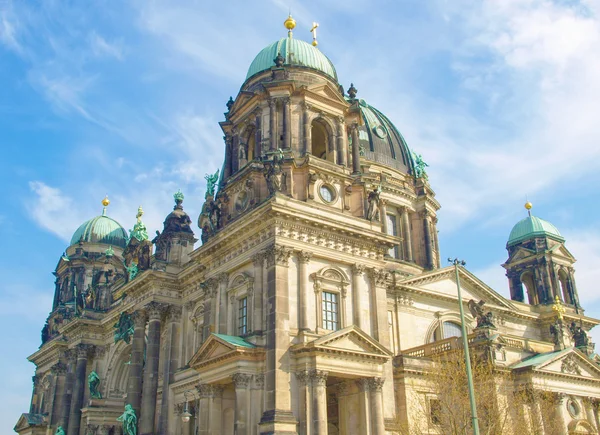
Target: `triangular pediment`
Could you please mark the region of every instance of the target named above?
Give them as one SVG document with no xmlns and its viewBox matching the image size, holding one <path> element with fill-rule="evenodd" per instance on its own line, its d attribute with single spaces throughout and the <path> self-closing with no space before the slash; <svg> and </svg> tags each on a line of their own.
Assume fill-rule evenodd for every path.
<svg viewBox="0 0 600 435">
<path fill-rule="evenodd" d="M 341 94 L 338 89 L 334 89 L 329 83 L 323 83 L 321 84 L 314 85 L 306 88 L 306 94 L 315 97 L 328 100 L 334 102 L 342 104 L 346 106 L 350 105 L 348 103 Z"/>
<path fill-rule="evenodd" d="M 507 263 L 513 263 L 521 261 L 532 257 L 536 255 L 535 251 L 532 250 L 524 247 L 519 247 L 519 248 L 515 250 L 505 263 L 509 264 Z"/>
<path fill-rule="evenodd" d="M 566 260 L 571 263 L 573 263 L 577 260 L 575 258 L 565 246 L 561 243 L 554 246 L 552 250 L 554 255 L 561 258 Z"/>
<path fill-rule="evenodd" d="M 556 356 L 547 360 L 534 367 L 535 371 L 553 374 L 562 374 L 580 376 L 585 378 L 596 379 L 600 380 L 600 368 L 579 351 L 571 348 L 561 352 L 557 352 Z"/>
<path fill-rule="evenodd" d="M 257 347 L 239 337 L 235 337 L 212 333 L 201 346 L 191 359 L 188 365 L 193 368 L 225 360 L 231 357 L 235 357 L 241 354 L 251 354 L 260 353 L 264 350 Z"/>
<path fill-rule="evenodd" d="M 458 299 L 455 273 L 454 266 L 443 268 L 417 276 L 410 277 L 398 282 L 396 286 L 409 288 L 413 291 L 424 293 L 436 297 Z M 487 306 L 491 307 L 494 306 L 513 311 L 518 310 L 510 301 L 502 296 L 470 272 L 462 267 L 459 270 L 459 276 L 463 301 L 467 302 L 472 299 L 476 301 L 484 300 Z"/>
<path fill-rule="evenodd" d="M 386 347 L 382 345 L 356 326 L 353 325 L 341 330 L 333 332 L 310 342 L 294 346 L 294 351 L 313 351 L 353 355 L 356 357 L 375 358 L 388 359 L 393 355 Z"/>
<path fill-rule="evenodd" d="M 45 418 L 42 414 L 37 414 L 23 413 L 19 418 L 14 428 L 15 431 L 18 432 L 34 427 L 38 426 L 42 426 L 46 424 Z"/>
</svg>

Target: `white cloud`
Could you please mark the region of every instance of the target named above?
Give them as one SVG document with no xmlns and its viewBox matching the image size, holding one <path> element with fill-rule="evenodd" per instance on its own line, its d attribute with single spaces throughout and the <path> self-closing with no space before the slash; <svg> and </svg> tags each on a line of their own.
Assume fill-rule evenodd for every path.
<svg viewBox="0 0 600 435">
<path fill-rule="evenodd" d="M 102 57 L 104 56 L 113 57 L 119 60 L 123 60 L 125 51 L 124 48 L 120 42 L 114 42 L 110 43 L 96 32 L 92 32 L 90 36 L 90 43 L 92 51 L 96 56 Z"/>
<path fill-rule="evenodd" d="M 575 257 L 577 261 L 574 266 L 576 270 L 575 276 L 576 284 L 581 304 L 585 309 L 592 304 L 596 304 L 600 305 L 600 293 L 597 288 L 600 281 L 600 248 L 600 232 L 596 229 L 580 229 L 563 231 L 566 241 L 566 246 Z M 600 311 L 594 315 L 600 318 Z"/>
<path fill-rule="evenodd" d="M 17 33 L 18 22 L 14 16 L 10 12 L 10 8 L 0 10 L 0 42 L 8 48 L 20 54 L 24 54 L 24 49 L 18 40 Z"/>
</svg>

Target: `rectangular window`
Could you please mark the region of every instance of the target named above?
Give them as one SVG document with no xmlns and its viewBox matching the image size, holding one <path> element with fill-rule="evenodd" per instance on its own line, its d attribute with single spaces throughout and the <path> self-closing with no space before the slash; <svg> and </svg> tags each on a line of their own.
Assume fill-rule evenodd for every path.
<svg viewBox="0 0 600 435">
<path fill-rule="evenodd" d="M 326 329 L 335 331 L 339 329 L 339 309 L 338 294 L 329 292 L 322 292 L 322 320 L 323 328 Z"/>
<path fill-rule="evenodd" d="M 442 409 L 440 400 L 436 399 L 430 399 L 429 401 L 430 415 L 430 419 L 431 423 L 435 425 L 439 425 L 442 423 L 441 419 L 442 413 Z"/>
<path fill-rule="evenodd" d="M 393 214 L 387 214 L 386 218 L 387 220 L 387 234 L 397 237 L 399 236 L 398 227 L 397 216 Z M 389 255 L 393 258 L 399 259 L 399 249 L 398 244 L 389 250 Z"/>
<path fill-rule="evenodd" d="M 247 329 L 248 325 L 247 320 L 248 320 L 247 315 L 247 296 L 238 301 L 238 335 L 242 336 L 247 334 Z"/>
</svg>

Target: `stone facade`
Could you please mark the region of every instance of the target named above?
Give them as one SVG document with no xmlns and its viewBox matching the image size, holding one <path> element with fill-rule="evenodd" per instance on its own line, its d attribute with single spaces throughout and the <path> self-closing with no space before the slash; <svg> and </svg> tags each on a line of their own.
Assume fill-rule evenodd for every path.
<svg viewBox="0 0 600 435">
<path fill-rule="evenodd" d="M 423 420 L 411 408 L 411 398 L 434 393 L 421 376 L 431 365 L 431 356 L 456 349 L 460 343 L 451 333 L 459 321 L 454 267 L 442 268 L 436 231 L 438 204 L 422 167 L 417 172 L 412 154 L 386 123 L 374 132 L 400 144 L 403 155 L 387 156 L 375 145 L 362 151 L 367 128 L 372 128 L 365 103 L 340 91 L 338 81 L 323 72 L 289 62 L 257 73 L 246 80 L 221 124 L 224 134 L 224 167 L 215 192 L 208 192 L 198 221 L 203 244 L 194 250 L 195 239 L 182 206 L 183 196 L 175 196 L 177 205 L 154 240 L 154 254 L 146 267 L 130 271 L 142 259 L 123 262 L 126 249 L 82 242 L 69 247 L 57 266 L 56 296 L 40 349 L 29 358 L 37 366 L 30 412 L 22 415 L 15 429 L 19 434 L 49 434 L 61 426 L 68 435 L 121 433 L 119 417 L 127 403 L 136 411 L 139 434 L 394 434 L 424 426 Z M 467 317 L 468 329 L 498 368 L 515 371 L 516 382 L 563 394 L 557 404 L 559 433 L 597 433 L 600 369 L 589 343 L 574 347 L 573 333 L 584 334 L 599 321 L 585 316 L 576 301 L 572 259 L 553 250 L 556 261 L 547 266 L 568 276 L 568 296 L 553 306 L 554 299 L 532 297 L 526 304 L 511 273 L 518 268 L 538 267 L 541 261 L 513 258 L 507 264 L 513 300 L 505 299 L 463 268 L 458 268 L 465 302 L 485 300 L 495 333 L 481 336 L 477 311 Z M 87 379 L 92 370 L 99 374 L 101 398 L 91 398 Z M 93 302 L 77 307 L 76 299 L 87 286 L 96 291 Z M 555 296 L 556 280 L 540 278 L 538 285 Z M 524 360 L 546 354 L 542 363 L 527 365 Z M 561 340 L 555 340 L 549 326 L 562 330 Z M 444 433 L 443 429 L 432 425 L 426 433 Z M 545 425 L 556 416 L 538 415 Z M 569 329 L 575 320 L 581 329 Z"/>
</svg>

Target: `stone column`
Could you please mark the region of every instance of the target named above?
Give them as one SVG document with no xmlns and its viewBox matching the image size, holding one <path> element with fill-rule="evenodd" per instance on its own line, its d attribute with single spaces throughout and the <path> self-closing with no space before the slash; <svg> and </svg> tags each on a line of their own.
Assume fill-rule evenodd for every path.
<svg viewBox="0 0 600 435">
<path fill-rule="evenodd" d="M 63 402 L 66 367 L 65 363 L 59 362 L 50 368 L 53 377 L 53 383 L 52 401 L 50 407 L 50 415 L 48 416 L 49 424 L 52 425 L 56 424 L 60 418 L 60 408 Z"/>
<path fill-rule="evenodd" d="M 103 424 L 105 425 L 99 425 L 98 428 L 98 434 L 101 435 L 108 435 L 110 434 L 112 429 L 113 429 L 113 425 Z"/>
<path fill-rule="evenodd" d="M 257 107 L 254 113 L 255 115 L 255 140 L 254 159 L 260 159 L 262 155 L 262 109 L 259 107 Z"/>
<path fill-rule="evenodd" d="M 204 384 L 200 384 L 196 387 L 200 397 L 198 409 L 198 434 L 211 435 L 221 435 L 222 433 L 221 421 L 222 417 L 222 398 L 223 386 Z"/>
<path fill-rule="evenodd" d="M 266 250 L 267 273 L 267 321 L 265 387 L 265 411 L 261 420 L 261 433 L 267 433 L 292 432 L 296 430 L 296 420 L 291 410 L 289 359 L 289 300 L 288 275 L 288 265 L 292 250 L 284 246 L 273 245 Z"/>
<path fill-rule="evenodd" d="M 216 278 L 218 285 L 218 309 L 216 315 L 218 321 L 217 325 L 218 325 L 216 332 L 224 334 L 228 334 L 228 301 L 227 294 L 228 276 L 225 272 L 219 274 Z"/>
<path fill-rule="evenodd" d="M 218 302 L 219 296 L 218 287 L 218 282 L 215 278 L 211 278 L 202 284 L 205 290 L 205 308 L 204 321 L 203 340 L 206 340 L 211 333 L 216 331 L 218 327 Z"/>
<path fill-rule="evenodd" d="M 388 232 L 387 215 L 387 201 L 383 199 L 379 199 L 379 205 L 381 218 L 382 228 L 382 232 L 385 234 L 389 234 Z"/>
<path fill-rule="evenodd" d="M 311 370 L 309 374 L 311 382 L 312 392 L 312 428 L 311 435 L 327 435 L 327 403 L 326 384 L 328 372 L 317 370 Z"/>
<path fill-rule="evenodd" d="M 592 425 L 594 429 L 598 429 L 596 424 L 596 420 L 594 412 L 594 409 L 591 398 L 583 398 L 583 402 L 586 415 L 588 423 Z"/>
<path fill-rule="evenodd" d="M 312 154 L 312 147 L 311 130 L 310 115 L 309 111 L 311 106 L 304 101 L 303 106 L 303 134 L 304 148 L 305 154 Z"/>
<path fill-rule="evenodd" d="M 66 372 L 62 398 L 60 405 L 59 418 L 57 426 L 62 426 L 66 433 L 68 429 L 69 416 L 71 404 L 73 387 L 75 372 L 75 366 L 77 358 L 76 352 L 72 349 L 65 351 L 66 365 Z"/>
<path fill-rule="evenodd" d="M 353 312 L 353 323 L 359 328 L 363 329 L 362 317 L 361 308 L 361 288 L 360 283 L 365 269 L 364 265 L 356 263 L 352 265 L 352 290 Z"/>
<path fill-rule="evenodd" d="M 133 408 L 139 421 L 142 390 L 142 371 L 144 358 L 145 338 L 145 331 L 147 316 L 144 311 L 138 310 L 131 315 L 134 322 L 134 332 L 132 341 L 130 362 L 127 386 L 127 393 L 126 404 L 130 404 Z"/>
<path fill-rule="evenodd" d="M 402 233 L 404 245 L 405 259 L 407 261 L 412 262 L 413 260 L 412 246 L 409 216 L 409 211 L 407 207 L 402 207 L 401 212 L 402 210 Z"/>
<path fill-rule="evenodd" d="M 269 114 L 269 127 L 270 149 L 271 151 L 275 151 L 277 148 L 277 134 L 276 111 L 276 100 L 271 97 L 268 102 L 270 111 Z"/>
<path fill-rule="evenodd" d="M 338 160 L 337 163 L 343 166 L 347 166 L 347 158 L 348 154 L 347 150 L 345 146 L 345 131 L 346 131 L 344 118 L 339 116 L 337 125 L 338 129 L 337 134 Z"/>
<path fill-rule="evenodd" d="M 230 295 L 227 299 L 227 328 L 225 333 L 228 335 L 237 335 L 236 332 L 238 331 L 234 331 L 235 324 L 234 323 L 234 318 L 236 315 L 235 310 L 235 306 L 236 298 L 234 295 Z"/>
<path fill-rule="evenodd" d="M 291 113 L 291 109 L 290 105 L 292 100 L 288 97 L 283 99 L 283 118 L 284 140 L 284 149 L 291 149 L 292 139 Z"/>
<path fill-rule="evenodd" d="M 223 172 L 222 181 L 226 180 L 231 174 L 232 154 L 232 138 L 231 134 L 226 134 L 224 137 L 226 147 L 225 152 L 225 158 Z"/>
<path fill-rule="evenodd" d="M 249 384 L 252 379 L 252 375 L 240 373 L 236 373 L 232 376 L 232 380 L 235 390 L 235 414 L 234 433 L 237 435 L 251 435 L 251 428 L 249 422 L 250 407 L 249 394 Z"/>
<path fill-rule="evenodd" d="M 432 245 L 432 240 L 430 220 L 430 213 L 426 210 L 421 213 L 422 218 L 424 234 L 425 252 L 426 264 L 426 268 L 430 270 L 434 268 L 434 263 Z"/>
<path fill-rule="evenodd" d="M 254 375 L 254 381 L 250 392 L 251 398 L 250 398 L 252 406 L 250 408 L 251 412 L 250 417 L 250 422 L 251 434 L 256 434 L 257 432 L 258 425 L 261 419 L 262 414 L 264 410 L 263 404 L 264 400 L 263 396 L 264 384 L 264 374 L 260 373 L 262 374 Z"/>
<path fill-rule="evenodd" d="M 253 292 L 254 304 L 252 327 L 254 334 L 262 334 L 263 310 L 263 295 L 264 289 L 262 284 L 263 280 L 264 253 L 257 253 L 252 258 L 254 269 L 254 285 L 255 287 Z"/>
<path fill-rule="evenodd" d="M 199 404 L 197 412 L 197 419 L 198 433 L 201 435 L 208 435 L 210 432 L 210 417 L 209 402 L 212 395 L 212 387 L 207 384 L 200 384 L 196 387 L 199 395 Z"/>
<path fill-rule="evenodd" d="M 165 350 L 166 355 L 163 365 L 163 381 L 162 388 L 161 411 L 159 417 L 159 433 L 168 433 L 169 405 L 170 399 L 170 393 L 169 386 L 173 379 L 174 373 L 179 367 L 179 355 L 180 331 L 182 312 L 182 307 L 176 306 L 171 306 L 168 311 L 166 320 Z"/>
<path fill-rule="evenodd" d="M 309 287 L 308 285 L 309 281 L 308 267 L 307 266 L 312 257 L 313 253 L 309 251 L 299 251 L 297 254 L 298 258 L 299 278 L 299 282 L 298 289 L 299 293 L 298 297 L 300 308 L 298 324 L 299 322 L 299 330 L 310 331 L 309 322 L 308 309 Z"/>
<path fill-rule="evenodd" d="M 158 375 L 160 351 L 161 325 L 161 318 L 166 309 L 165 305 L 154 302 L 150 302 L 145 308 L 148 315 L 148 334 L 146 356 L 146 362 L 143 375 L 143 391 L 141 405 L 141 413 L 138 418 L 140 422 L 140 435 L 149 435 L 154 433 L 154 426 L 156 411 L 156 405 L 158 381 Z"/>
<path fill-rule="evenodd" d="M 338 409 L 338 425 L 340 434 L 344 434 L 348 433 L 348 428 L 347 421 L 349 414 L 348 415 L 347 398 L 348 394 L 349 386 L 347 381 L 340 383 L 337 387 Z"/>
<path fill-rule="evenodd" d="M 372 432 L 373 435 L 385 435 L 384 413 L 383 406 L 383 399 L 382 388 L 384 383 L 384 379 L 376 377 L 369 379 L 370 400 L 371 410 Z"/>
<path fill-rule="evenodd" d="M 361 169 L 360 168 L 360 147 L 358 131 L 358 123 L 353 123 L 351 127 L 352 148 L 353 166 L 353 174 L 359 174 Z"/>
<path fill-rule="evenodd" d="M 311 403 L 309 391 L 310 383 L 309 371 L 303 370 L 305 371 L 296 372 L 296 376 L 298 388 L 298 408 L 299 420 L 298 433 L 301 435 L 307 435 L 309 432 L 309 421 L 311 421 L 310 404 Z"/>
<path fill-rule="evenodd" d="M 69 422 L 67 434 L 70 435 L 79 435 L 81 422 L 81 409 L 83 406 L 83 402 L 86 383 L 86 373 L 88 354 L 90 352 L 91 346 L 87 344 L 78 344 L 75 348 L 77 355 L 77 360 L 75 368 L 74 384 L 73 393 L 71 401 L 71 408 L 69 414 Z"/>
<path fill-rule="evenodd" d="M 371 435 L 370 423 L 371 411 L 369 405 L 369 382 L 367 378 L 361 378 L 356 381 L 359 391 L 358 397 L 359 399 L 359 427 L 357 433 Z"/>
<path fill-rule="evenodd" d="M 239 154 L 240 141 L 239 134 L 235 128 L 232 128 L 232 153 L 231 166 L 232 174 L 238 172 L 240 167 Z"/>
<path fill-rule="evenodd" d="M 562 393 L 555 393 L 555 406 L 553 422 L 554 422 L 553 426 L 558 430 L 558 433 L 567 433 L 567 428 L 564 415 L 566 395 Z"/>
</svg>

